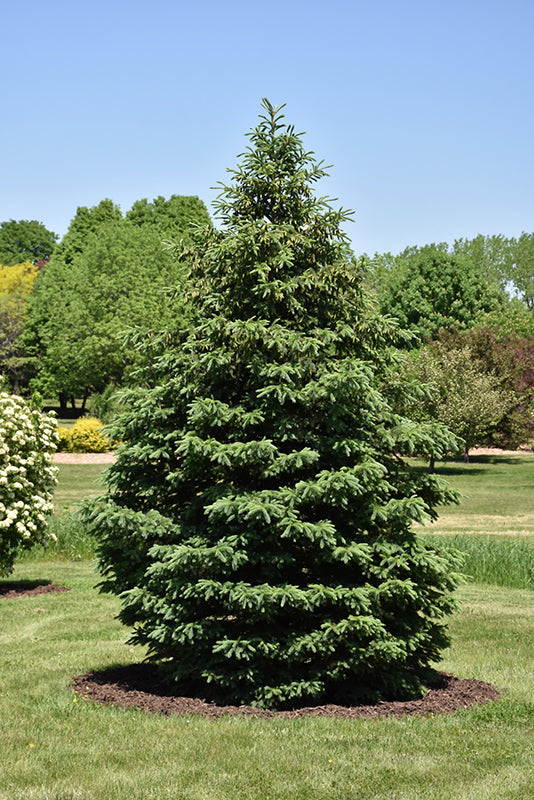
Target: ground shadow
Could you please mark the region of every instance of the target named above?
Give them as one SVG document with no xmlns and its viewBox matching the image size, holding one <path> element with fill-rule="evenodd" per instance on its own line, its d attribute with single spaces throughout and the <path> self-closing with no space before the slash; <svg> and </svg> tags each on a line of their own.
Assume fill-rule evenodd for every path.
<svg viewBox="0 0 534 800">
<path fill-rule="evenodd" d="M 479 475 L 485 473 L 485 468 L 489 465 L 525 465 L 521 457 L 496 455 L 475 455 L 470 458 L 469 462 L 465 462 L 461 459 L 448 459 L 444 461 L 436 461 L 433 475 L 434 474 L 438 476 L 465 475 Z M 428 472 L 428 461 L 426 464 L 414 465 L 413 469 L 419 473 L 423 474 Z"/>
</svg>

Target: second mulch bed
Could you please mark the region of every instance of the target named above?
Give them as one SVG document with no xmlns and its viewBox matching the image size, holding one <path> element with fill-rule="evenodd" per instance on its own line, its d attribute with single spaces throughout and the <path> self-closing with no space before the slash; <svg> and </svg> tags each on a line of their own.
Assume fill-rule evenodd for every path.
<svg viewBox="0 0 534 800">
<path fill-rule="evenodd" d="M 69 587 L 62 586 L 53 584 L 49 582 L 21 581 L 2 581 L 0 584 L 0 599 L 13 599 L 21 597 L 30 597 L 43 594 L 70 591 Z"/>
</svg>

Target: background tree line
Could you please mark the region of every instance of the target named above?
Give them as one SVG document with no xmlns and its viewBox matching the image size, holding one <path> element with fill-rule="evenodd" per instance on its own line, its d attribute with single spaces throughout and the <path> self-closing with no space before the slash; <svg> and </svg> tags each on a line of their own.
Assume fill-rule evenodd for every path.
<svg viewBox="0 0 534 800">
<path fill-rule="evenodd" d="M 0 224 L 0 370 L 8 386 L 16 391 L 38 390 L 44 397 L 59 399 L 65 412 L 69 398 L 93 399 L 93 408 L 104 414 L 106 399 L 118 387 L 130 384 L 140 362 L 139 349 L 128 344 L 127 332 L 140 336 L 190 325 L 188 265 L 174 256 L 182 244 L 188 245 L 195 226 L 212 226 L 208 211 L 198 197 L 173 196 L 139 200 L 125 214 L 108 198 L 92 208 L 79 207 L 62 241 L 37 221 L 8 221 Z M 494 235 L 408 248 L 399 254 L 377 254 L 367 260 L 364 284 L 378 311 L 386 317 L 396 317 L 405 332 L 406 372 L 416 384 L 429 384 L 413 413 L 419 418 L 442 421 L 465 440 L 465 457 L 473 445 L 483 443 L 515 447 L 531 439 L 534 427 L 534 234 L 522 233 L 517 239 Z"/>
<path fill-rule="evenodd" d="M 416 382 L 427 387 L 412 412 L 418 420 L 433 419 L 444 423 L 464 440 L 464 458 L 468 458 L 469 449 L 477 444 L 516 447 L 532 439 L 534 427 L 534 325 L 533 303 L 534 281 L 534 234 L 523 233 L 518 239 L 481 235 L 471 240 L 457 239 L 451 247 L 445 243 L 408 248 L 398 255 L 378 254 L 368 261 L 366 282 L 382 314 L 395 317 L 412 336 L 406 343 L 406 372 Z"/>
</svg>

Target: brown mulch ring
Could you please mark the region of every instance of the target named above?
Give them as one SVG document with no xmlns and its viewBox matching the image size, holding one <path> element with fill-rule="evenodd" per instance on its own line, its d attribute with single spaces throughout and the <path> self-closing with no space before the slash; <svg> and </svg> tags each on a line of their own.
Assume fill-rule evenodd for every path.
<svg viewBox="0 0 534 800">
<path fill-rule="evenodd" d="M 2 581 L 0 583 L 0 599 L 10 599 L 22 597 L 29 597 L 47 593 L 64 592 L 69 591 L 70 587 L 55 585 L 49 582 L 40 582 L 24 580 L 18 581 Z"/>
<path fill-rule="evenodd" d="M 141 709 L 146 712 L 163 714 L 194 715 L 214 718 L 222 715 L 291 718 L 310 716 L 349 718 L 363 717 L 370 718 L 393 716 L 400 717 L 408 715 L 416 716 L 452 713 L 459 709 L 499 699 L 500 691 L 490 684 L 472 679 L 460 679 L 445 673 L 438 673 L 438 680 L 422 699 L 407 701 L 381 702 L 374 705 L 362 705 L 353 707 L 336 705 L 325 705 L 275 712 L 250 706 L 219 706 L 194 697 L 180 697 L 167 694 L 164 686 L 158 683 L 154 666 L 147 664 L 134 664 L 129 666 L 116 667 L 75 677 L 71 686 L 81 697 L 100 704 Z"/>
</svg>

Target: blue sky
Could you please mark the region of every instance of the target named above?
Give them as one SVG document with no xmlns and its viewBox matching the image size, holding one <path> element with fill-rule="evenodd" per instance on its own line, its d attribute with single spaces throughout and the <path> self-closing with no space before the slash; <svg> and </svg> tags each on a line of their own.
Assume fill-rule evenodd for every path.
<svg viewBox="0 0 534 800">
<path fill-rule="evenodd" d="M 272 0 L 268 3 L 251 0 L 90 0 L 20 0 L 3 6 L 1 59 L 3 123 L 1 127 L 0 219 L 37 219 L 62 236 L 79 206 L 92 206 L 108 196 L 125 212 L 137 198 L 197 194 L 211 210 L 215 184 L 224 179 L 246 145 L 245 133 L 256 124 L 262 96 L 278 106 L 286 102 L 286 120 L 305 133 L 305 145 L 333 168 L 319 189 L 355 211 L 354 223 L 346 228 L 356 253 L 400 252 L 404 247 L 483 234 L 517 235 L 534 230 L 534 0 L 481 1 L 437 0 Z"/>
</svg>

